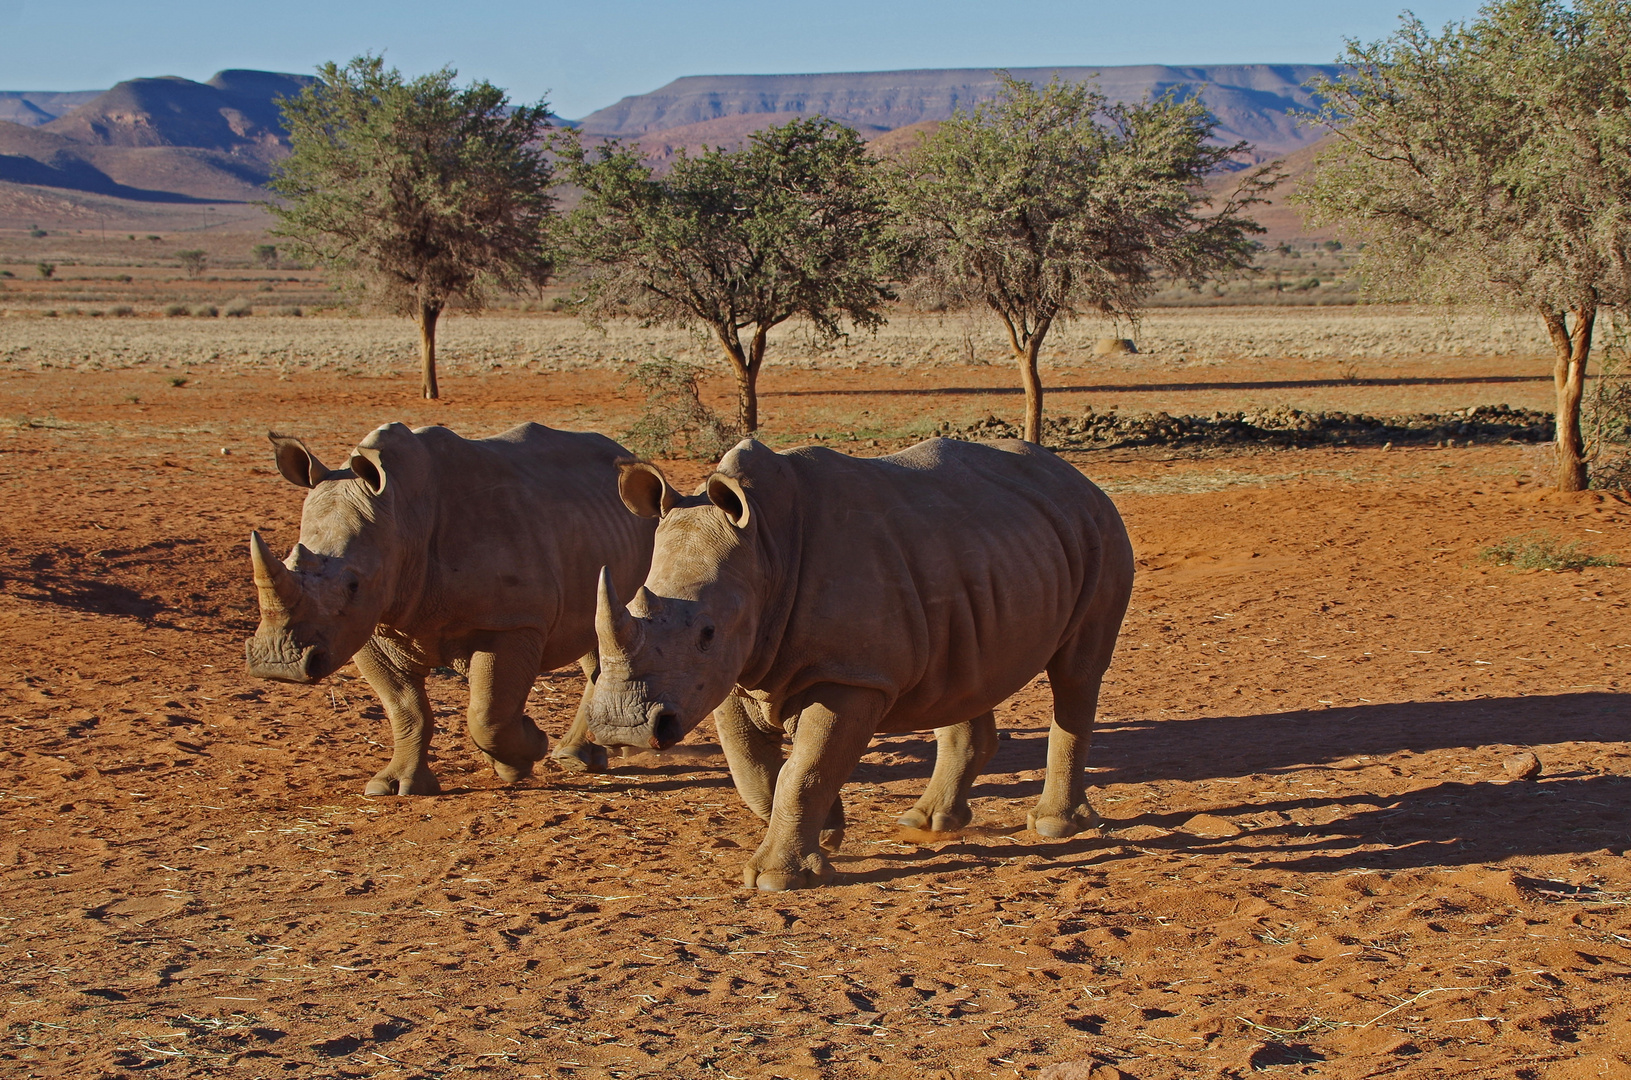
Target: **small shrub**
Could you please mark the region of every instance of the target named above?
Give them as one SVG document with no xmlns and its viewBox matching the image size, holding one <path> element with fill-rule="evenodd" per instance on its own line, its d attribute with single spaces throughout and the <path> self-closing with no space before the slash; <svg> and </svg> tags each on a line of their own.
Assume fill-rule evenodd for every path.
<svg viewBox="0 0 1631 1080">
<path fill-rule="evenodd" d="M 15 274 L 9 270 L 0 270 L 0 278 L 14 278 Z"/>
<path fill-rule="evenodd" d="M 83 311 L 79 307 L 75 306 L 64 309 L 64 314 L 71 316 L 79 316 L 83 314 Z"/>
<path fill-rule="evenodd" d="M 169 384 L 175 388 L 182 388 L 186 386 L 189 380 L 186 376 L 171 376 L 168 380 Z"/>
<path fill-rule="evenodd" d="M 48 235 L 47 231 L 34 226 L 30 228 L 29 235 L 33 238 L 43 238 Z"/>
<path fill-rule="evenodd" d="M 160 242 L 163 238 L 158 235 L 149 234 L 145 237 L 148 241 L 155 242 Z"/>
<path fill-rule="evenodd" d="M 212 305 L 199 305 L 191 308 L 191 314 L 196 317 L 216 317 L 220 314 L 218 308 Z"/>
<path fill-rule="evenodd" d="M 163 310 L 163 314 L 168 317 L 183 317 L 189 315 L 189 310 L 185 305 L 177 303 L 166 305 Z"/>
<path fill-rule="evenodd" d="M 258 265 L 269 268 L 275 267 L 278 260 L 278 251 L 275 245 L 267 244 L 257 244 L 252 249 L 252 258 Z"/>
<path fill-rule="evenodd" d="M 640 363 L 622 386 L 635 386 L 645 395 L 645 406 L 640 417 L 621 438 L 636 452 L 648 457 L 667 458 L 717 459 L 740 438 L 733 428 L 700 400 L 699 379 L 703 369 L 695 365 L 667 358 Z"/>
<path fill-rule="evenodd" d="M 109 310 L 109 314 L 114 317 L 129 317 L 134 315 L 134 307 L 127 305 L 116 305 Z"/>
<path fill-rule="evenodd" d="M 228 304 L 224 310 L 224 315 L 233 318 L 247 317 L 253 313 L 253 307 L 249 300 L 242 298 L 238 298 Z"/>
<path fill-rule="evenodd" d="M 1524 570 L 1577 571 L 1587 567 L 1618 566 L 1617 560 L 1610 557 L 1589 555 L 1579 551 L 1579 541 L 1564 543 L 1558 538 L 1545 530 L 1537 530 L 1520 536 L 1508 537 L 1479 551 L 1480 558 L 1494 563 Z"/>
<path fill-rule="evenodd" d="M 130 283 L 134 280 L 132 275 L 128 274 L 120 274 L 115 276 L 113 280 L 122 283 Z"/>
<path fill-rule="evenodd" d="M 58 312 L 54 309 L 48 309 L 42 313 L 44 317 L 51 318 L 58 317 Z"/>
<path fill-rule="evenodd" d="M 101 309 L 90 309 L 87 314 L 91 317 L 101 317 L 106 313 Z"/>
<path fill-rule="evenodd" d="M 273 310 L 273 314 L 277 316 L 290 317 L 301 317 L 303 313 L 301 307 L 294 305 L 283 305 Z"/>
<path fill-rule="evenodd" d="M 35 265 L 40 278 L 49 279 L 53 277 L 57 269 L 56 265 L 45 261 L 40 261 Z"/>
<path fill-rule="evenodd" d="M 175 252 L 175 256 L 190 278 L 197 278 L 202 274 L 207 264 L 207 253 L 201 249 L 188 249 Z"/>
</svg>

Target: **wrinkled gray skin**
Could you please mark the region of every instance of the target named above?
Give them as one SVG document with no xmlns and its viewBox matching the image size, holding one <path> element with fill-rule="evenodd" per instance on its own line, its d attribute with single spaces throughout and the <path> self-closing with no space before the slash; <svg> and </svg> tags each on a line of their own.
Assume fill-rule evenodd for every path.
<svg viewBox="0 0 1631 1080">
<path fill-rule="evenodd" d="M 426 760 L 435 724 L 424 681 L 433 668 L 452 665 L 469 676 L 469 735 L 507 783 L 525 778 L 548 751 L 548 740 L 523 710 L 537 674 L 578 661 L 591 681 L 574 723 L 550 757 L 573 771 L 604 770 L 607 754 L 584 738 L 588 704 L 598 672 L 594 629 L 595 571 L 610 566 L 612 580 L 634 588 L 649 564 L 654 523 L 632 517 L 617 498 L 618 461 L 631 457 L 620 445 L 599 434 L 558 431 L 529 422 L 487 439 L 467 440 L 441 427 L 382 426 L 360 442 L 345 469 L 328 469 L 300 440 L 272 434 L 279 470 L 288 481 L 310 489 L 303 508 L 300 539 L 285 563 L 277 561 L 257 534 L 251 535 L 251 555 L 261 608 L 261 624 L 245 646 L 250 676 L 313 684 L 352 659 L 384 704 L 394 739 L 393 758 L 364 788 L 368 795 L 426 795 L 441 790 Z"/>
<path fill-rule="evenodd" d="M 833 817 L 839 790 L 876 733 L 939 728 L 952 733 L 971 760 L 983 757 L 993 708 L 1045 669 L 1054 699 L 1045 787 L 1028 823 L 1043 837 L 1066 837 L 1098 824 L 1086 798 L 1084 769 L 1101 680 L 1109 664 L 1133 582 L 1133 554 L 1123 523 L 1108 497 L 1075 469 L 1041 447 L 1015 440 L 983 445 L 935 439 L 883 458 L 860 459 L 809 446 L 779 453 L 749 440 L 730 451 L 694 497 L 680 496 L 650 464 L 625 465 L 619 485 L 623 500 L 636 515 L 660 518 L 650 574 L 626 609 L 618 605 L 615 577 L 603 573 L 597 618 L 602 670 L 587 717 L 591 737 L 603 745 L 668 746 L 678 741 L 739 685 L 761 704 L 757 709 L 723 709 L 720 734 L 739 792 L 770 826 L 743 874 L 747 886 L 776 891 L 828 883 L 833 875 L 820 839 L 843 822 Z M 783 763 L 778 744 L 784 728 L 793 734 L 792 754 Z"/>
</svg>

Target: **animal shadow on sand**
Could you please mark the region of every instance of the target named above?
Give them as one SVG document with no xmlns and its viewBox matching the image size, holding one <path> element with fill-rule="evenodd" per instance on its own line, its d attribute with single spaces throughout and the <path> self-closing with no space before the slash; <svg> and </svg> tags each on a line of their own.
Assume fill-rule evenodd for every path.
<svg viewBox="0 0 1631 1080">
<path fill-rule="evenodd" d="M 1328 793 L 1261 792 L 1254 800 L 1223 797 L 1215 804 L 1113 822 L 1112 830 L 1140 824 L 1175 831 L 1197 812 L 1228 819 L 1244 832 L 1239 836 L 1206 838 L 1178 832 L 1137 842 L 1138 849 L 1247 856 L 1260 866 L 1308 872 L 1478 864 L 1509 857 L 1586 853 L 1627 844 L 1624 822 L 1631 819 L 1631 778 L 1597 769 L 1545 772 L 1537 782 L 1513 782 L 1499 766 L 1506 747 L 1631 742 L 1631 702 L 1624 694 L 1586 693 L 1452 702 L 1418 702 L 1189 720 L 1107 722 L 1096 731 L 1092 760 L 1094 785 L 1259 778 L 1266 784 L 1338 768 L 1345 778 Z M 1456 748 L 1479 750 L 1464 778 L 1443 778 L 1399 795 L 1367 794 L 1363 789 L 1368 774 L 1397 789 L 1400 769 L 1408 777 L 1410 759 L 1372 760 Z M 992 774 L 1041 769 L 1046 762 L 1044 737 L 1006 740 L 989 770 Z M 1042 786 L 1039 781 L 977 784 L 973 795 L 1033 799 Z M 1042 855 L 1081 852 L 1083 843 L 1028 846 L 1027 851 Z M 1604 747 L 1600 753 L 1626 763 L 1623 747 Z"/>
</svg>

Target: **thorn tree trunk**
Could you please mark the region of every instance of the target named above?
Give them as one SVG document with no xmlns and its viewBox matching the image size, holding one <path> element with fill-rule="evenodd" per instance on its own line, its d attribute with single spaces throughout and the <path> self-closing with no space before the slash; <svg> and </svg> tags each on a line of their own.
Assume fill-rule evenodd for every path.
<svg viewBox="0 0 1631 1080">
<path fill-rule="evenodd" d="M 755 331 L 747 347 L 743 346 L 736 327 L 716 327 L 716 332 L 736 380 L 738 396 L 737 428 L 743 437 L 751 437 L 758 427 L 756 385 L 767 344 L 768 327 L 755 326 Z"/>
<path fill-rule="evenodd" d="M 1042 426 L 1044 390 L 1038 370 L 1040 349 L 1052 322 L 1049 318 L 1039 319 L 1033 328 L 1026 329 L 1023 322 L 1014 319 L 999 309 L 998 314 L 1002 317 L 1009 336 L 1012 352 L 1019 366 L 1022 383 L 1025 393 L 1024 440 L 1040 445 L 1042 441 Z"/>
<path fill-rule="evenodd" d="M 1594 305 L 1576 308 L 1569 312 L 1546 310 L 1542 312 L 1555 353 L 1554 378 L 1556 397 L 1555 416 L 1557 469 L 1555 486 L 1561 491 L 1579 491 L 1587 489 L 1588 479 L 1580 417 L 1587 364 L 1592 342 L 1596 309 Z M 1572 328 L 1567 319 L 1571 313 L 1573 317 Z"/>
<path fill-rule="evenodd" d="M 416 320 L 420 333 L 420 346 L 422 366 L 423 395 L 425 399 L 439 399 L 436 369 L 436 329 L 442 305 L 422 300 L 416 314 Z"/>
</svg>

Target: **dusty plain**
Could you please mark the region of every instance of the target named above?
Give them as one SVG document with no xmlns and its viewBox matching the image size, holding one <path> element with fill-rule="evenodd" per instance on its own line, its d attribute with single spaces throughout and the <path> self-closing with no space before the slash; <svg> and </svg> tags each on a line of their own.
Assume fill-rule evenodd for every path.
<svg viewBox="0 0 1631 1080">
<path fill-rule="evenodd" d="M 739 865 L 760 838 L 707 727 L 670 753 L 617 760 L 608 776 L 540 775 L 509 789 L 478 763 L 457 715 L 464 693 L 455 675 L 437 676 L 439 798 L 365 799 L 360 790 L 387 753 L 382 711 L 352 668 L 310 689 L 246 680 L 240 649 L 255 620 L 244 540 L 257 527 L 282 551 L 296 538 L 301 493 L 275 475 L 263 437 L 268 427 L 303 435 L 333 460 L 387 419 L 487 434 L 521 420 L 621 431 L 640 405 L 621 385 L 627 359 L 700 348 L 691 338 L 618 328 L 599 338 L 566 318 L 451 320 L 444 338 L 444 401 L 418 401 L 402 323 L 256 316 L 233 320 L 8 317 L 0 322 L 0 852 L 1 1075 L 52 1077 L 598 1077 L 975 1078 L 1023 1076 L 1088 1077 L 1631 1077 L 1631 715 L 1626 694 L 1631 568 L 1516 573 L 1478 558 L 1485 545 L 1536 530 L 1631 562 L 1631 506 L 1599 492 L 1563 498 L 1535 481 L 1536 451 L 1517 445 L 1203 453 L 1150 448 L 1069 455 L 1117 498 L 1139 553 L 1139 581 L 1106 691 L 1091 767 L 1102 833 L 1052 842 L 1024 831 L 1025 809 L 1040 791 L 1048 707 L 1041 679 L 998 710 L 1003 749 L 975 790 L 976 823 L 961 836 L 905 832 L 892 823 L 926 782 L 933 744 L 920 736 L 880 738 L 844 793 L 852 826 L 833 889 L 763 896 L 739 888 Z M 1270 404 L 1395 414 L 1497 403 L 1546 408 L 1551 393 L 1542 343 L 1526 325 L 1347 309 L 1298 314 L 1181 312 L 1151 318 L 1142 355 L 1092 361 L 1090 328 L 1060 339 L 1049 407 L 1205 412 Z M 831 350 L 792 341 L 762 384 L 768 438 L 882 454 L 945 421 L 1018 413 L 1010 372 L 988 327 L 907 319 L 879 338 Z M 553 736 L 563 731 L 582 683 L 565 671 L 539 679 L 530 711 Z M 1518 781 L 1502 763 L 1520 749 L 1539 755 L 1540 778 Z M 675 477 L 694 483 L 706 466 L 675 461 Z"/>
</svg>

